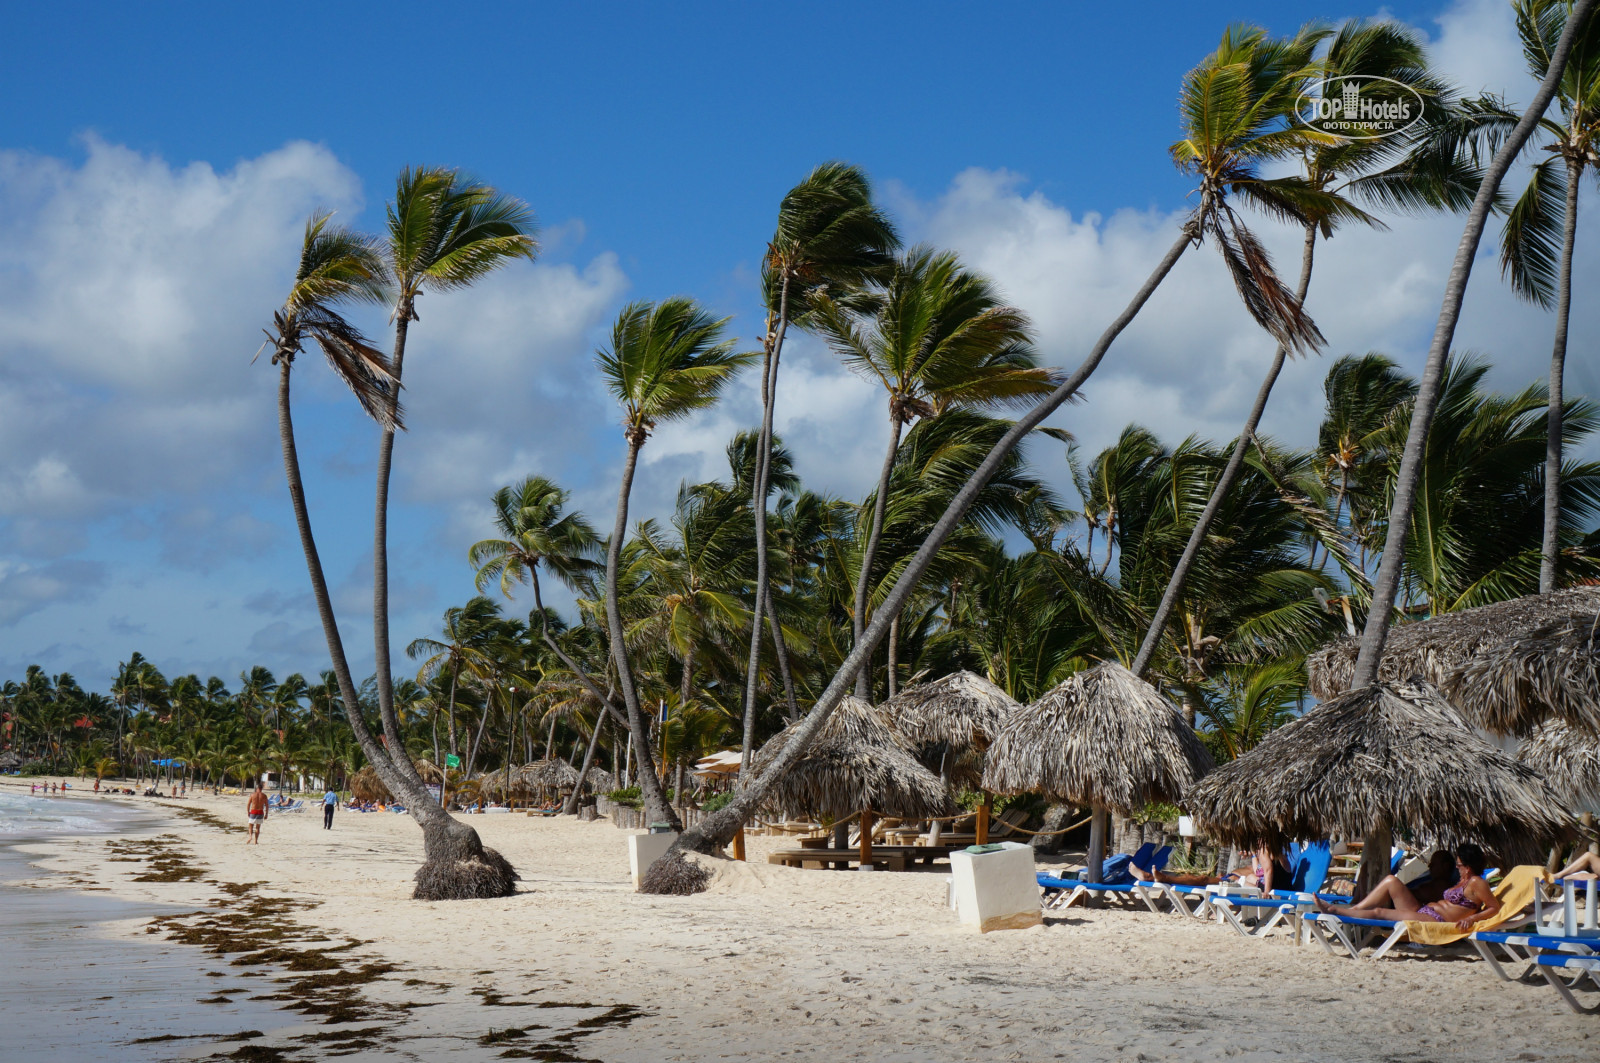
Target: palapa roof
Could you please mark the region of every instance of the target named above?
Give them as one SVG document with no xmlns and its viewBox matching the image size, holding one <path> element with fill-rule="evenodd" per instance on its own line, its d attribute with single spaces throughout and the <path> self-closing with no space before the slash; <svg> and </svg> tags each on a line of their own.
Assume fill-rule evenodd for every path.
<svg viewBox="0 0 1600 1063">
<path fill-rule="evenodd" d="M 8 750 L 0 753 L 0 770 L 10 771 L 21 767 L 25 762 L 22 757 L 12 751 Z"/>
<path fill-rule="evenodd" d="M 984 787 L 999 793 L 1040 792 L 1063 802 L 1115 809 L 1128 815 L 1154 801 L 1173 802 L 1213 766 L 1211 758 L 1179 710 L 1154 687 L 1116 662 L 1104 662 L 1068 679 L 1035 702 L 1013 713 L 987 751 Z"/>
<path fill-rule="evenodd" d="M 1007 718 L 1021 706 L 990 680 L 969 671 L 961 670 L 936 680 L 913 685 L 885 702 L 881 708 L 899 732 L 915 747 L 945 745 L 955 752 L 986 748 L 997 734 Z"/>
<path fill-rule="evenodd" d="M 1529 735 L 1543 720 L 1556 719 L 1600 737 L 1600 613 L 1585 611 L 1561 617 L 1483 649 L 1452 671 L 1445 681 L 1443 691 L 1471 720 L 1497 734 Z"/>
<path fill-rule="evenodd" d="M 1479 735 L 1435 688 L 1421 682 L 1379 685 L 1339 695 L 1273 732 L 1251 751 L 1211 773 L 1188 792 L 1181 803 L 1205 832 L 1227 843 L 1250 846 L 1260 842 L 1333 837 L 1358 838 L 1386 824 L 1419 840 L 1450 847 L 1465 841 L 1478 842 L 1504 862 L 1543 862 L 1545 847 L 1571 830 L 1571 816 L 1540 775 Z"/>
<path fill-rule="evenodd" d="M 913 757 L 910 745 L 880 710 L 862 699 L 847 695 L 835 709 L 812 744 L 775 785 L 771 800 L 784 808 L 840 818 L 865 808 L 879 814 L 907 818 L 922 818 L 947 814 L 954 808 L 943 782 Z M 800 722 L 796 722 L 778 733 L 757 751 L 751 764 L 757 773 L 785 746 Z"/>
<path fill-rule="evenodd" d="M 1578 806 L 1592 806 L 1600 803 L 1600 737 L 1586 731 L 1575 729 L 1560 721 L 1550 721 L 1537 729 L 1532 736 L 1521 742 L 1516 754 L 1518 760 L 1539 772 L 1550 787 Z"/>
<path fill-rule="evenodd" d="M 1600 612 L 1600 587 L 1582 586 L 1438 615 L 1426 620 L 1397 624 L 1389 632 L 1379 670 L 1379 681 L 1394 682 L 1418 676 L 1443 690 L 1453 671 L 1484 650 L 1575 614 Z M 1360 648 L 1360 636 L 1338 640 L 1309 656 L 1307 662 L 1310 690 L 1321 701 L 1348 690 Z"/>
<path fill-rule="evenodd" d="M 374 768 L 370 764 L 361 768 L 350 777 L 349 784 L 353 795 L 357 800 L 389 802 L 393 800 L 393 796 L 377 774 Z"/>
</svg>

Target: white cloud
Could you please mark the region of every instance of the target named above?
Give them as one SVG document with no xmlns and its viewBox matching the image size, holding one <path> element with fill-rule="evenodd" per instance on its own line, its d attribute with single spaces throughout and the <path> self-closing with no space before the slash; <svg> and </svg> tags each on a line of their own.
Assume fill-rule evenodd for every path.
<svg viewBox="0 0 1600 1063">
<path fill-rule="evenodd" d="M 105 581 L 105 566 L 99 562 L 67 559 L 36 566 L 0 560 L 0 628 L 9 627 L 25 617 L 55 603 L 77 601 L 90 597 Z"/>
</svg>

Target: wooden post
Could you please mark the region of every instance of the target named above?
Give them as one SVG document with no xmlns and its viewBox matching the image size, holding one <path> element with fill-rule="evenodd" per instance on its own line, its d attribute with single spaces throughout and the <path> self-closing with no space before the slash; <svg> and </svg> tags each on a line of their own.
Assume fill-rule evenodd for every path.
<svg viewBox="0 0 1600 1063">
<path fill-rule="evenodd" d="M 862 866 L 870 866 L 872 859 L 872 814 L 870 809 L 863 809 L 860 818 L 860 830 L 859 861 Z"/>
<path fill-rule="evenodd" d="M 987 844 L 992 800 L 991 796 L 985 793 L 977 813 L 975 833 L 976 843 L 980 845 Z"/>
<path fill-rule="evenodd" d="M 745 832 L 744 827 L 741 823 L 733 839 L 733 858 L 738 861 L 744 861 L 746 858 L 745 847 Z"/>
<path fill-rule="evenodd" d="M 1106 842 L 1108 813 L 1104 808 L 1094 806 L 1092 812 L 1089 847 L 1086 857 L 1086 867 L 1084 878 L 1090 882 L 1099 882 L 1103 874 L 1103 864 Z"/>
</svg>

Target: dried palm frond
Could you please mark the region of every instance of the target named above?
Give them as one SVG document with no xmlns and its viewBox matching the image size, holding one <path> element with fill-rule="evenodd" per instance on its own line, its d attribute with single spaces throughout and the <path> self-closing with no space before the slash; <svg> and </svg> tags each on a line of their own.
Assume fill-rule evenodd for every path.
<svg viewBox="0 0 1600 1063">
<path fill-rule="evenodd" d="M 1361 837 L 1386 826 L 1422 842 L 1451 847 L 1470 840 L 1483 846 L 1502 863 L 1541 862 L 1548 844 L 1570 833 L 1572 819 L 1557 793 L 1533 770 L 1478 735 L 1433 686 L 1420 682 L 1378 685 L 1339 695 L 1272 733 L 1250 752 L 1214 771 L 1184 795 L 1182 803 L 1203 831 L 1229 844 L 1254 845 L 1262 841 Z"/>
<path fill-rule="evenodd" d="M 1576 806 L 1600 804 L 1600 736 L 1576 729 L 1560 721 L 1551 721 L 1541 726 L 1518 746 L 1517 759 L 1540 773 L 1551 788 L 1564 795 Z"/>
<path fill-rule="evenodd" d="M 1481 651 L 1526 634 L 1539 627 L 1585 613 L 1591 616 L 1600 611 L 1600 587 L 1584 586 L 1510 600 L 1439 615 L 1427 620 L 1398 624 L 1389 632 L 1379 670 L 1379 681 L 1391 682 L 1417 676 L 1442 689 L 1455 669 L 1460 668 Z M 1310 655 L 1307 661 L 1311 692 L 1320 699 L 1326 700 L 1348 689 L 1360 650 L 1360 638 L 1342 639 Z"/>
<path fill-rule="evenodd" d="M 772 801 L 785 809 L 838 818 L 865 809 L 893 817 L 922 818 L 947 814 L 954 807 L 941 780 L 916 760 L 905 737 L 897 731 L 881 711 L 862 699 L 848 696 L 841 701 L 809 748 L 790 768 L 772 790 Z M 758 750 L 751 764 L 756 775 L 785 747 L 799 722 L 778 733 Z"/>
<path fill-rule="evenodd" d="M 919 748 L 941 745 L 958 754 L 970 750 L 987 748 L 1007 718 L 1021 706 L 997 686 L 982 676 L 963 670 L 932 681 L 913 685 L 887 701 L 880 707 L 907 741 Z"/>
<path fill-rule="evenodd" d="M 1063 802 L 1113 809 L 1129 814 L 1154 801 L 1173 802 L 1212 767 L 1212 760 L 1178 709 L 1152 686 L 1115 662 L 1105 662 L 1075 675 L 1010 717 L 988 751 L 983 786 L 997 793 L 1037 792 Z"/>
<path fill-rule="evenodd" d="M 1515 637 L 1483 649 L 1453 670 L 1444 682 L 1443 691 L 1472 721 L 1497 734 L 1529 735 L 1545 720 L 1560 721 L 1600 739 L 1600 614 L 1579 613 L 1540 626 L 1520 637 Z"/>
</svg>

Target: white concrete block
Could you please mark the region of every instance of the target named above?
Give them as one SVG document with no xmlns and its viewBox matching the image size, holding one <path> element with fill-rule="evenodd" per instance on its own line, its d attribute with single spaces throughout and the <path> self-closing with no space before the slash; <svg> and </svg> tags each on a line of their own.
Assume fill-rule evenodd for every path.
<svg viewBox="0 0 1600 1063">
<path fill-rule="evenodd" d="M 961 922 L 975 926 L 982 932 L 1007 929 L 1024 929 L 1043 922 L 1032 847 L 1007 841 L 1000 850 L 982 854 L 955 851 L 950 855 L 956 911 Z"/>
<path fill-rule="evenodd" d="M 644 874 L 651 864 L 665 854 L 678 837 L 676 833 L 643 833 L 628 835 L 629 861 L 633 884 L 637 890 Z"/>
</svg>

